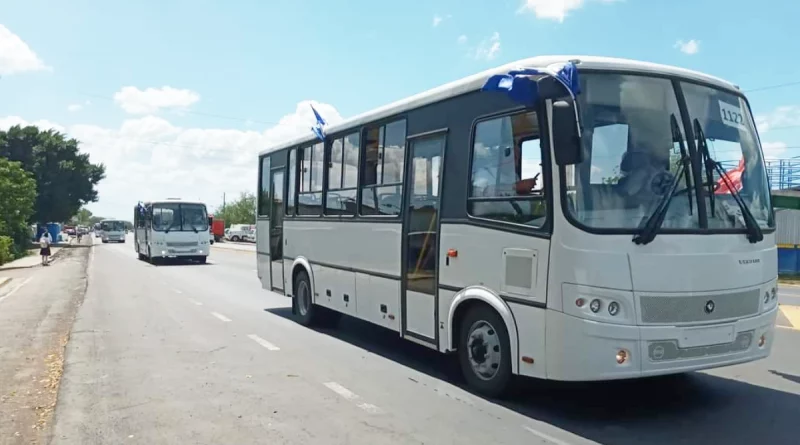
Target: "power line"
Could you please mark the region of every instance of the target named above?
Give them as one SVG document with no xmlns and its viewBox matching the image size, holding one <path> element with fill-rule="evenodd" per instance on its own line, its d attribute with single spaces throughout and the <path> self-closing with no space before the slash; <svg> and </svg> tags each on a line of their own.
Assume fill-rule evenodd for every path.
<svg viewBox="0 0 800 445">
<path fill-rule="evenodd" d="M 744 90 L 744 92 L 749 93 L 769 90 L 783 88 L 787 87 L 800 85 L 800 81 L 792 81 L 794 82 L 789 82 L 767 86 L 754 88 L 748 90 Z"/>
<path fill-rule="evenodd" d="M 238 121 L 249 123 L 255 123 L 265 125 L 270 125 L 274 126 L 280 124 L 276 122 L 263 121 L 238 117 L 203 112 L 199 111 L 187 110 L 181 110 L 182 114 L 183 113 L 201 116 L 210 117 L 227 120 Z M 79 94 L 86 96 L 105 100 L 115 102 L 115 98 L 96 94 L 78 91 Z"/>
</svg>

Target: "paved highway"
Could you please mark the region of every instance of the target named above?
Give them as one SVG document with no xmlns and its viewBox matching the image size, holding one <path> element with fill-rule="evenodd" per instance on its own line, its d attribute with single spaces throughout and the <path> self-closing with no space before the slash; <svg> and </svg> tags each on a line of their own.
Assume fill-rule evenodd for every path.
<svg viewBox="0 0 800 445">
<path fill-rule="evenodd" d="M 262 290 L 256 275 L 254 252 L 213 249 L 210 263 L 153 266 L 137 259 L 130 241 L 125 244 L 95 244 L 89 258 L 87 291 L 71 333 L 55 417 L 53 444 L 251 444 L 523 444 L 575 445 L 588 444 L 800 444 L 800 330 L 779 328 L 772 356 L 765 361 L 685 376 L 626 382 L 581 384 L 523 381 L 510 401 L 487 400 L 466 391 L 452 360 L 398 338 L 394 334 L 355 320 L 345 320 L 337 330 L 310 330 L 291 322 L 288 298 Z M 800 296 L 800 288 L 781 290 L 781 300 L 788 305 Z"/>
</svg>

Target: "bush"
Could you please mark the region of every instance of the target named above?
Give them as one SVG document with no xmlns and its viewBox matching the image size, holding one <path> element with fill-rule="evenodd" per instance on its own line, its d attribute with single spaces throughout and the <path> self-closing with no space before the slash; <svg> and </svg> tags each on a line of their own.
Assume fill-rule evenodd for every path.
<svg viewBox="0 0 800 445">
<path fill-rule="evenodd" d="M 4 264 L 11 261 L 15 259 L 15 255 L 13 251 L 14 243 L 11 237 L 7 236 L 0 236 L 0 265 Z"/>
</svg>

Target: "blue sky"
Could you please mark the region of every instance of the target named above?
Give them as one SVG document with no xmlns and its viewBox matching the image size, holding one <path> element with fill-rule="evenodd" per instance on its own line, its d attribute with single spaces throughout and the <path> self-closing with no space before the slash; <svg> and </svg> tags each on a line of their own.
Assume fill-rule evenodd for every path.
<svg viewBox="0 0 800 445">
<path fill-rule="evenodd" d="M 223 191 L 230 196 L 255 187 L 255 153 L 277 137 L 307 129 L 306 100 L 319 101 L 328 117 L 347 117 L 461 77 L 513 60 L 544 54 L 589 54 L 639 59 L 695 69 L 731 80 L 747 90 L 800 81 L 800 62 L 784 55 L 794 53 L 793 43 L 786 38 L 800 12 L 800 3 L 776 0 L 761 8 L 745 1 L 676 0 L 671 2 L 635 0 L 437 0 L 406 2 L 294 0 L 290 2 L 174 0 L 170 1 L 102 2 L 83 0 L 69 2 L 1 1 L 0 38 L 0 124 L 31 122 L 51 125 L 81 140 L 93 157 L 109 165 L 108 179 L 100 186 L 101 201 L 90 207 L 105 216 L 126 217 L 136 200 L 178 193 L 193 194 L 214 206 L 221 201 Z M 762 140 L 778 157 L 800 156 L 800 84 L 752 92 L 749 97 L 762 129 Z M 34 60 L 7 45 L 14 35 L 34 56 Z"/>
</svg>

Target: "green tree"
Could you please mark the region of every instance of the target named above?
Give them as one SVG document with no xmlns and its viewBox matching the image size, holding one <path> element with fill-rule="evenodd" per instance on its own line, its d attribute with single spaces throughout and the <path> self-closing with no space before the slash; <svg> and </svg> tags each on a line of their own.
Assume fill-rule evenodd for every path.
<svg viewBox="0 0 800 445">
<path fill-rule="evenodd" d="M 0 155 L 14 161 L 20 162 L 25 170 L 31 173 L 37 184 L 38 193 L 33 213 L 30 218 L 30 222 L 57 222 L 69 220 L 84 204 L 97 201 L 96 185 L 105 177 L 105 168 L 103 164 L 92 164 L 89 159 L 89 155 L 79 151 L 79 142 L 54 130 L 41 131 L 36 126 L 13 126 L 6 132 L 0 131 Z"/>
<path fill-rule="evenodd" d="M 85 208 L 81 208 L 72 219 L 73 223 L 80 225 L 85 226 L 89 225 L 92 217 L 93 216 L 92 212 Z"/>
<path fill-rule="evenodd" d="M 10 238 L 10 244 L 7 239 L 2 249 L 7 252 L 0 252 L 0 256 L 6 260 L 10 257 L 17 257 L 22 255 L 26 250 L 30 237 L 30 232 L 28 222 L 34 211 L 34 205 L 37 196 L 36 183 L 29 173 L 24 170 L 19 162 L 12 162 L 0 156 L 0 236 Z"/>
<path fill-rule="evenodd" d="M 255 224 L 256 220 L 256 198 L 254 194 L 247 192 L 242 192 L 239 198 L 231 203 L 227 203 L 224 207 L 218 207 L 214 214 L 215 219 L 223 219 L 227 228 L 234 224 Z"/>
</svg>

